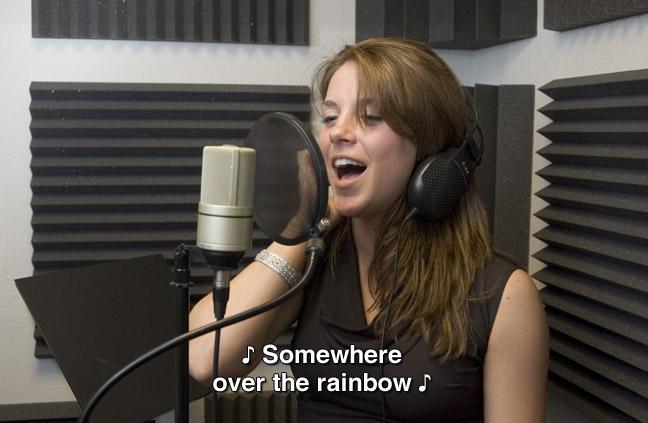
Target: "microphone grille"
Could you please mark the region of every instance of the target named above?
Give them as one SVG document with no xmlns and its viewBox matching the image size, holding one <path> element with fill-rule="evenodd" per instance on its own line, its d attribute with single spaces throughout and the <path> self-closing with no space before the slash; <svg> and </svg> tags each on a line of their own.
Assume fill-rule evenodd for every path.
<svg viewBox="0 0 648 423">
<path fill-rule="evenodd" d="M 222 146 L 206 146 L 203 151 L 202 175 L 200 199 L 201 203 L 228 206 L 252 206 L 254 193 L 255 150 L 231 145 Z"/>
</svg>

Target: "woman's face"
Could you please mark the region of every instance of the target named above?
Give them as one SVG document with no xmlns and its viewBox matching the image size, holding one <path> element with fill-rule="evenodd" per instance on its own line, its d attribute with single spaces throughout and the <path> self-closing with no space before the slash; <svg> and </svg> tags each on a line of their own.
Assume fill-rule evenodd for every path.
<svg viewBox="0 0 648 423">
<path fill-rule="evenodd" d="M 394 132 L 381 117 L 370 98 L 366 99 L 367 122 L 363 125 L 358 120 L 356 114 L 357 88 L 356 67 L 353 62 L 348 62 L 337 70 L 331 78 L 322 108 L 323 126 L 320 133 L 319 144 L 325 160 L 329 181 L 335 196 L 335 206 L 341 215 L 360 218 L 377 225 L 386 212 L 405 190 L 415 162 L 416 150 L 414 143 Z"/>
</svg>

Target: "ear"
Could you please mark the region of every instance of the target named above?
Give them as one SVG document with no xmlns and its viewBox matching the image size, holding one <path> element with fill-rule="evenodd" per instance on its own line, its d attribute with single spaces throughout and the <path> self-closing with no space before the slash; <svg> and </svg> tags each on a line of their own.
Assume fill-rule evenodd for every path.
<svg viewBox="0 0 648 423">
<path fill-rule="evenodd" d="M 472 131 L 459 148 L 452 148 L 428 157 L 414 170 L 408 185 L 407 199 L 409 206 L 418 210 L 417 215 L 425 220 L 433 220 L 442 218 L 450 212 L 458 203 L 476 168 L 480 163 L 483 150 L 483 136 L 481 148 L 477 146 L 473 137 L 475 131 Z M 481 130 L 477 125 L 476 127 L 481 136 Z"/>
<path fill-rule="evenodd" d="M 457 149 L 451 149 L 428 157 L 416 168 L 411 177 L 408 186 L 407 200 L 410 207 L 418 209 L 418 216 L 426 220 L 433 220 L 441 218 L 448 214 L 456 205 L 469 181 L 470 177 L 463 172 L 460 164 L 456 162 Z"/>
</svg>

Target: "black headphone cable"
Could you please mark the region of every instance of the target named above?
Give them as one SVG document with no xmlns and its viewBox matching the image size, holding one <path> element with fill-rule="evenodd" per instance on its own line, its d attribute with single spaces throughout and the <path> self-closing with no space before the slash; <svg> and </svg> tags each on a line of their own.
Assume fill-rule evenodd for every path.
<svg viewBox="0 0 648 423">
<path fill-rule="evenodd" d="M 388 301 L 384 317 L 383 325 L 380 344 L 380 351 L 382 352 L 384 348 L 385 336 L 385 332 L 389 314 L 395 289 L 397 274 L 397 269 L 399 254 L 401 236 L 405 225 L 408 221 L 415 217 L 418 211 L 415 207 L 408 212 L 400 226 L 397 238 L 393 270 L 393 277 L 392 284 Z M 386 423 L 386 403 L 385 392 L 381 390 L 382 400 L 382 422 Z M 380 377 L 384 378 L 384 366 L 382 360 L 380 363 Z"/>
</svg>

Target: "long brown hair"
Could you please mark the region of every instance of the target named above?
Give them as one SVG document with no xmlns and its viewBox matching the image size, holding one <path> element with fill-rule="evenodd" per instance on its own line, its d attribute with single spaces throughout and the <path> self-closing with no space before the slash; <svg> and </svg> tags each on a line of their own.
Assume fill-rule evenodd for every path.
<svg viewBox="0 0 648 423">
<path fill-rule="evenodd" d="M 379 227 L 375 249 L 369 273 L 376 295 L 374 306 L 379 312 L 374 320 L 374 330 L 397 340 L 421 334 L 430 353 L 444 360 L 455 359 L 466 353 L 470 347 L 471 326 L 467 307 L 472 283 L 478 270 L 483 267 L 492 254 L 487 218 L 473 180 L 469 184 L 455 209 L 442 219 L 430 222 L 414 219 L 405 225 L 400 243 L 395 290 L 387 323 L 383 323 L 392 283 L 397 238 L 400 225 L 409 211 L 405 191 L 386 214 Z M 363 100 L 371 97 L 385 122 L 397 133 L 412 141 L 417 146 L 417 162 L 434 153 L 460 145 L 469 128 L 467 106 L 463 89 L 448 65 L 428 47 L 416 41 L 401 39 L 370 39 L 344 49 L 321 65 L 315 75 L 313 92 L 324 99 L 332 76 L 345 62 L 356 64 L 358 83 L 357 119 L 366 122 L 366 109 Z M 337 261 L 336 254 L 344 245 L 349 227 L 348 218 L 329 233 L 332 266 Z"/>
</svg>

